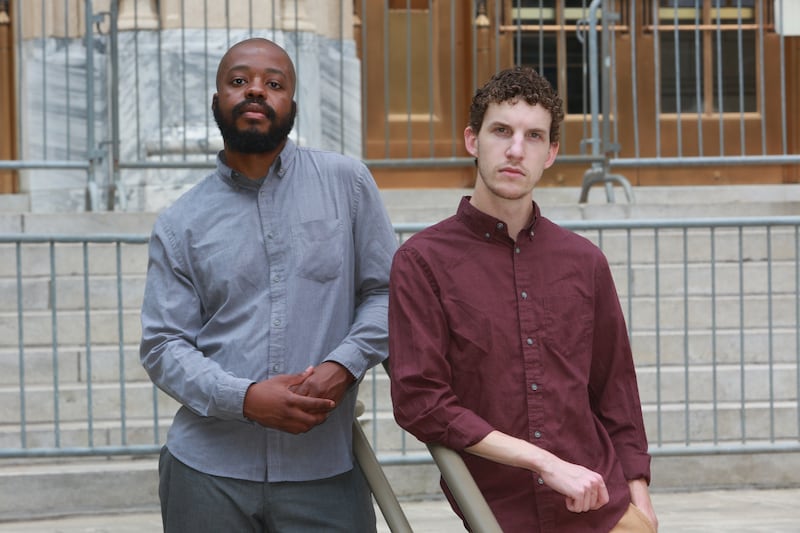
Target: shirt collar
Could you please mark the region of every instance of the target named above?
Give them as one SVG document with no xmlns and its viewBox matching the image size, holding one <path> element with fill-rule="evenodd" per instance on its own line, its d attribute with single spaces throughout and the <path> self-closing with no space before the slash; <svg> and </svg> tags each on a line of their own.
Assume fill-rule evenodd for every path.
<svg viewBox="0 0 800 533">
<path fill-rule="evenodd" d="M 465 196 L 461 199 L 456 216 L 474 233 L 480 238 L 484 240 L 496 239 L 507 240 L 509 239 L 505 222 L 501 220 L 486 214 L 478 209 L 470 203 L 471 196 Z M 533 216 L 531 220 L 524 228 L 527 231 L 529 238 L 533 238 L 537 223 L 541 216 L 539 207 L 533 200 Z"/>
<path fill-rule="evenodd" d="M 266 176 L 256 180 L 250 179 L 234 170 L 227 165 L 224 155 L 224 150 L 218 153 L 216 162 L 217 174 L 227 183 L 232 187 L 251 190 L 258 190 L 267 178 L 272 175 L 279 179 L 283 178 L 294 159 L 298 147 L 288 138 L 280 153 L 271 166 Z"/>
</svg>

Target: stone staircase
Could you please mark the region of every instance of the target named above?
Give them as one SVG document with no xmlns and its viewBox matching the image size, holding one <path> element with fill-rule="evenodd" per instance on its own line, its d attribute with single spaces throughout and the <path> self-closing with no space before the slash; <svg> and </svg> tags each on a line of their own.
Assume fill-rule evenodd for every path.
<svg viewBox="0 0 800 533">
<path fill-rule="evenodd" d="M 720 229 L 715 237 L 714 278 L 719 294 L 712 309 L 709 293 L 712 272 L 706 237 L 698 237 L 689 248 L 689 276 L 685 280 L 680 230 L 660 231 L 659 266 L 657 278 L 652 237 L 637 234 L 629 246 L 634 252 L 631 271 L 627 267 L 628 244 L 624 232 L 607 232 L 602 243 L 609 258 L 628 319 L 634 324 L 633 343 L 650 442 L 671 447 L 670 453 L 654 459 L 654 490 L 719 487 L 799 485 L 793 474 L 800 465 L 800 454 L 682 455 L 679 449 L 685 439 L 714 441 L 735 442 L 742 430 L 742 412 L 747 435 L 779 438 L 798 436 L 795 281 L 792 235 L 779 236 L 771 251 L 772 279 L 765 277 L 765 250 L 755 245 L 745 251 L 746 306 L 733 291 L 718 288 L 739 284 L 738 233 Z M 24 365 L 20 368 L 15 245 L 0 245 L 0 449 L 22 448 L 20 378 L 25 378 L 25 447 L 147 445 L 164 438 L 177 403 L 154 389 L 138 362 L 139 313 L 146 266 L 146 247 L 141 244 L 122 244 L 119 257 L 114 244 L 92 244 L 87 261 L 80 244 L 57 245 L 54 286 L 48 244 L 26 245 L 18 262 L 22 265 Z M 157 505 L 155 456 L 0 458 L 0 520 L 32 516 L 153 508 Z M 541 189 L 535 195 L 545 214 L 555 221 L 800 215 L 800 186 L 787 185 L 774 187 L 636 188 L 637 204 L 606 204 L 602 190 L 593 191 L 588 205 L 578 206 L 578 189 Z M 400 498 L 421 498 L 439 495 L 438 474 L 432 464 L 397 465 L 404 452 L 418 458 L 425 448 L 393 424 L 386 374 L 377 369 L 362 384 L 360 398 L 367 408 L 362 424 L 378 455 L 392 464 L 384 469 Z M 25 212 L 18 197 L 12 205 L 0 203 L 0 234 L 149 234 L 155 215 L 134 213 L 44 214 Z M 382 192 L 394 222 L 433 222 L 452 214 L 464 190 L 387 190 Z M 748 328 L 743 346 L 737 329 L 743 316 Z M 122 266 L 122 293 L 117 293 L 117 263 Z M 54 295 L 58 311 L 54 342 L 52 303 Z M 86 293 L 89 297 L 91 328 L 86 327 Z M 684 357 L 691 357 L 691 374 L 684 372 Z M 57 384 L 60 401 L 55 406 L 52 393 Z M 53 421 L 58 410 L 58 441 Z M 85 424 L 91 406 L 92 426 Z M 662 305 L 653 305 L 657 293 Z M 683 319 L 687 308 L 690 326 Z M 742 381 L 747 394 L 742 402 Z"/>
</svg>

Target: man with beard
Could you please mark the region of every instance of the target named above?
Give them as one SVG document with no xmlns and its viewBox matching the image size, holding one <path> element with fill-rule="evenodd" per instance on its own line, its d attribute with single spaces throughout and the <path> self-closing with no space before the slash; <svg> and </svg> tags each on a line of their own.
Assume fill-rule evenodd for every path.
<svg viewBox="0 0 800 533">
<path fill-rule="evenodd" d="M 161 508 L 165 532 L 271 531 L 375 531 L 375 517 L 368 488 L 352 454 L 352 426 L 359 379 L 387 356 L 388 272 L 397 241 L 372 176 L 362 163 L 338 154 L 298 147 L 288 137 L 296 113 L 294 65 L 284 50 L 266 39 L 249 39 L 231 47 L 219 63 L 212 109 L 225 143 L 215 170 L 158 217 L 152 233 L 142 319 L 141 361 L 154 383 L 180 403 L 159 462 Z"/>
</svg>

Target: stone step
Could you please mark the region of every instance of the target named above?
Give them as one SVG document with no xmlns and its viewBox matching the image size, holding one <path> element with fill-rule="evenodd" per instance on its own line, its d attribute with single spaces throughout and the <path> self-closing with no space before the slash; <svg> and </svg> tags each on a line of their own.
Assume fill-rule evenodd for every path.
<svg viewBox="0 0 800 533">
<path fill-rule="evenodd" d="M 86 383 L 88 370 L 90 365 L 93 383 L 118 383 L 122 374 L 125 382 L 150 381 L 140 363 L 138 339 L 136 343 L 127 343 L 122 346 L 122 353 L 120 357 L 120 346 L 95 344 L 91 345 L 91 359 L 87 361 L 87 350 L 85 345 L 58 345 L 55 357 L 57 361 L 56 369 L 60 383 Z M 38 347 L 25 347 L 23 355 L 24 359 L 24 382 L 28 385 L 52 385 L 54 377 L 54 355 L 52 346 Z M 9 386 L 18 386 L 20 379 L 19 347 L 0 349 L 0 387 Z M 120 359 L 122 359 L 122 373 L 120 369 Z"/>
<path fill-rule="evenodd" d="M 47 310 L 52 309 L 54 302 L 58 311 L 67 310 L 82 310 L 86 308 L 87 288 L 88 292 L 89 308 L 93 310 L 115 310 L 119 308 L 130 310 L 137 310 L 141 309 L 145 283 L 145 273 L 129 273 L 119 278 L 112 275 L 91 275 L 87 282 L 80 276 L 59 276 L 55 281 L 56 291 L 52 291 L 53 283 L 49 277 L 40 276 L 36 277 L 26 276 L 21 280 L 22 306 L 23 311 Z M 3 278 L 0 282 L 0 294 L 8 296 L 0 302 L 0 312 L 19 311 L 17 279 Z"/>
<path fill-rule="evenodd" d="M 37 347 L 52 346 L 54 342 L 53 333 L 53 311 L 29 311 L 23 315 L 23 330 L 25 347 Z M 56 314 L 57 326 L 55 330 L 57 338 L 57 346 L 86 344 L 86 311 L 82 310 L 59 310 Z M 98 310 L 90 309 L 90 322 L 89 335 L 92 344 L 119 344 L 119 317 L 116 309 L 110 310 Z M 19 318 L 17 313 L 3 312 L 0 316 L 0 348 L 19 348 Z M 123 340 L 138 340 L 141 336 L 141 326 L 140 309 L 123 309 L 122 316 Z"/>
</svg>

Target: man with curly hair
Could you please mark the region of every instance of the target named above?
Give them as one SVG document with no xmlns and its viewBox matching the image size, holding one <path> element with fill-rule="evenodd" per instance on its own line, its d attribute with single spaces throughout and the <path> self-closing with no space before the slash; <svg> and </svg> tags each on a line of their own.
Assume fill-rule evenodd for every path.
<svg viewBox="0 0 800 533">
<path fill-rule="evenodd" d="M 460 453 L 505 532 L 655 532 L 658 523 L 649 496 L 650 462 L 630 344 L 621 308 L 606 258 L 594 244 L 543 217 L 531 194 L 545 169 L 553 165 L 558 151 L 562 102 L 548 82 L 531 68 L 517 67 L 500 72 L 475 94 L 464 134 L 467 151 L 476 158 L 477 178 L 473 196 L 463 198 L 455 215 L 411 237 L 395 254 L 390 279 L 389 325 L 392 396 L 396 421 L 425 443 L 439 443 Z M 463 516 L 443 483 L 454 510 Z"/>
</svg>

